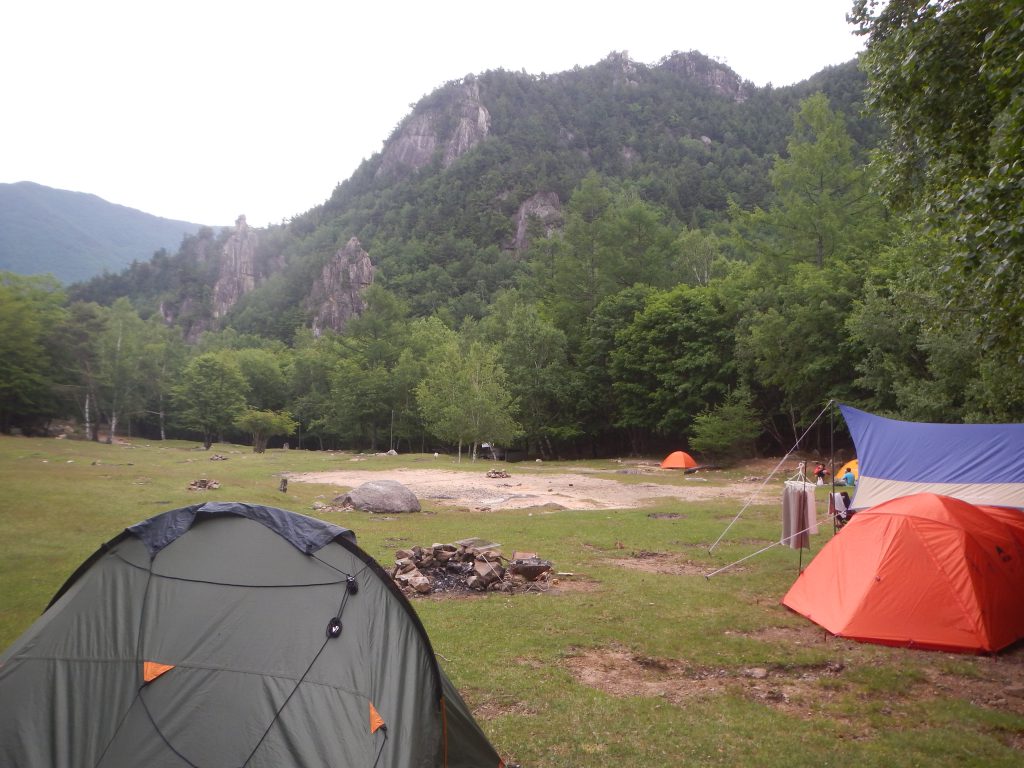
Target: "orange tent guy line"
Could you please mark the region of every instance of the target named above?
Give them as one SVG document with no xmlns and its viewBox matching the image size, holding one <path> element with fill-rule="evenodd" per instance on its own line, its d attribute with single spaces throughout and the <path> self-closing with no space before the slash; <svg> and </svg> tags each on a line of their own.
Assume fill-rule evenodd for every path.
<svg viewBox="0 0 1024 768">
<path fill-rule="evenodd" d="M 174 668 L 174 665 L 163 664 L 158 662 L 146 661 L 143 666 L 143 677 L 145 683 L 149 683 L 166 672 Z"/>
</svg>

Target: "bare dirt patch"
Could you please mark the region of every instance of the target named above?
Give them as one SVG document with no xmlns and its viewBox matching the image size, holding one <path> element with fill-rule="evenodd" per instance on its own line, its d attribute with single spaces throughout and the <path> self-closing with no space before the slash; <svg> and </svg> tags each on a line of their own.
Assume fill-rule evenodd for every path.
<svg viewBox="0 0 1024 768">
<path fill-rule="evenodd" d="M 802 717 L 827 716 L 827 708 L 837 697 L 857 690 L 858 684 L 850 674 L 851 669 L 876 663 L 858 653 L 859 644 L 833 638 L 828 641 L 838 643 L 836 658 L 822 664 L 778 667 L 718 669 L 692 664 L 684 660 L 652 658 L 618 648 L 589 650 L 567 658 L 566 666 L 579 682 L 614 696 L 647 696 L 663 698 L 676 705 L 729 692 L 759 701 Z M 923 678 L 892 699 L 894 714 L 901 696 L 958 699 L 977 706 L 1024 715 L 1024 647 L 1016 647 L 999 655 L 990 657 L 970 657 L 921 651 L 915 661 Z M 806 642 L 816 641 L 803 629 L 777 627 L 766 630 L 762 635 L 767 639 Z M 1021 739 L 1013 739 L 1010 745 L 1019 750 Z"/>
<path fill-rule="evenodd" d="M 492 700 L 485 701 L 478 706 L 473 707 L 474 717 L 479 720 L 488 721 L 507 716 L 529 716 L 537 714 L 537 710 L 522 701 Z"/>
<path fill-rule="evenodd" d="M 643 696 L 663 698 L 676 705 L 731 692 L 794 712 L 803 710 L 802 703 L 813 696 L 820 698 L 822 693 L 817 681 L 824 677 L 834 677 L 842 671 L 842 666 L 828 664 L 783 671 L 765 668 L 725 669 L 709 668 L 675 659 L 653 658 L 618 649 L 600 649 L 585 652 L 567 659 L 566 666 L 578 681 L 614 696 Z"/>
<path fill-rule="evenodd" d="M 700 479 L 676 479 L 669 470 L 649 470 L 652 477 L 663 471 L 666 482 L 626 483 L 614 479 L 616 472 L 589 472 L 549 474 L 509 471 L 510 477 L 488 477 L 486 467 L 477 472 L 416 468 L 397 468 L 383 471 L 339 470 L 325 472 L 288 474 L 289 481 L 334 485 L 340 488 L 354 488 L 366 482 L 388 479 L 397 481 L 408 488 L 420 499 L 444 505 L 484 510 L 543 508 L 546 512 L 560 509 L 587 510 L 636 508 L 666 498 L 673 498 L 683 502 L 748 498 L 754 487 L 748 481 L 725 485 L 712 485 Z"/>
<path fill-rule="evenodd" d="M 768 626 L 753 632 L 734 632 L 726 629 L 725 634 L 753 638 L 769 642 L 773 642 L 791 645 L 814 645 L 818 643 L 827 642 L 832 638 L 836 642 L 851 645 L 851 641 L 836 639 L 825 630 L 819 626 L 808 622 L 797 627 Z"/>
<path fill-rule="evenodd" d="M 922 672 L 923 683 L 930 695 L 961 699 L 972 704 L 1005 710 L 1024 715 L 1024 640 L 997 654 L 978 656 L 921 651 L 910 651 L 914 656 L 913 663 Z M 886 653 L 882 647 L 833 636 L 819 626 L 809 623 L 796 627 L 766 627 L 755 632 L 735 634 L 775 643 L 807 646 L 824 645 L 834 647 L 833 657 L 851 666 L 869 666 L 879 663 L 879 654 Z"/>
<path fill-rule="evenodd" d="M 974 704 L 1024 715 L 1024 643 L 1018 642 L 1015 646 L 996 655 L 976 658 L 971 675 L 965 675 L 947 665 L 937 664 L 927 668 L 924 673 L 931 689 L 944 695 L 959 698 Z"/>
<path fill-rule="evenodd" d="M 914 656 L 913 663 L 920 671 L 925 685 L 931 694 L 961 699 L 972 704 L 1000 709 L 1024 715 L 1024 640 L 997 654 L 979 656 L 923 651 L 907 651 Z M 761 640 L 789 645 L 815 646 L 824 644 L 835 648 L 833 656 L 852 666 L 869 666 L 878 663 L 879 654 L 886 652 L 882 647 L 833 636 L 819 626 L 810 623 L 797 627 L 766 627 L 755 632 L 736 634 Z"/>
<path fill-rule="evenodd" d="M 705 565 L 699 564 L 674 554 L 640 551 L 627 558 L 612 559 L 608 562 L 619 567 L 651 573 L 686 576 L 704 576 L 711 568 Z"/>
<path fill-rule="evenodd" d="M 538 714 L 538 709 L 530 704 L 493 691 L 467 691 L 464 695 L 473 712 L 474 716 L 477 720 L 488 721 L 507 716 L 529 716 Z"/>
</svg>

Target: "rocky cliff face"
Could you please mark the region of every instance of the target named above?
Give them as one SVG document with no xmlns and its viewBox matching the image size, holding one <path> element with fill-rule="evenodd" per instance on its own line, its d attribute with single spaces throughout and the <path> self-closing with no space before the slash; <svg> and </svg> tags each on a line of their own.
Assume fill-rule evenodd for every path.
<svg viewBox="0 0 1024 768">
<path fill-rule="evenodd" d="M 716 61 L 696 51 L 681 53 L 674 53 L 663 61 L 661 66 L 695 81 L 739 103 L 745 101 L 755 88 L 751 83 L 745 82 L 732 70 L 726 65 Z"/>
<path fill-rule="evenodd" d="M 361 315 L 366 308 L 362 293 L 374 280 L 374 266 L 357 238 L 353 237 L 324 266 L 320 275 L 313 286 L 306 305 L 313 315 L 312 329 L 315 336 L 320 336 L 327 328 L 341 333 L 352 318 Z"/>
<path fill-rule="evenodd" d="M 631 60 L 627 51 L 613 51 L 605 58 L 604 62 L 612 66 L 615 72 L 613 82 L 616 87 L 630 86 L 635 87 L 639 85 L 637 64 Z"/>
<path fill-rule="evenodd" d="M 486 138 L 490 131 L 490 114 L 481 102 L 478 82 L 474 80 L 462 85 L 463 98 L 458 102 L 457 121 L 456 126 L 446 144 L 442 162 L 444 167 L 448 167 L 458 158 Z"/>
<path fill-rule="evenodd" d="M 442 151 L 442 164 L 446 168 L 460 156 L 474 147 L 490 133 L 490 115 L 480 100 L 479 85 L 475 78 L 466 78 L 443 102 L 414 113 L 406 122 L 397 136 L 385 146 L 381 162 L 376 172 L 376 178 L 388 178 L 416 171 L 431 162 L 436 152 Z"/>
<path fill-rule="evenodd" d="M 515 218 L 516 233 L 514 238 L 513 247 L 517 252 L 525 251 L 529 244 L 529 230 L 531 222 L 535 222 L 540 226 L 544 236 L 548 236 L 562 224 L 562 209 L 558 195 L 554 192 L 539 192 L 527 199 L 520 205 Z"/>
<path fill-rule="evenodd" d="M 257 236 L 255 232 L 250 230 L 246 222 L 246 218 L 243 214 L 236 220 L 235 231 L 226 242 L 221 256 L 220 273 L 214 286 L 213 297 L 213 318 L 223 317 L 241 297 L 255 288 L 256 282 L 255 255 Z"/>
<path fill-rule="evenodd" d="M 200 303 L 190 297 L 186 297 L 177 304 L 159 303 L 158 310 L 165 324 L 169 326 L 180 324 L 183 338 L 190 344 L 197 343 L 204 332 L 210 329 L 211 323 L 209 316 L 199 307 Z"/>
</svg>

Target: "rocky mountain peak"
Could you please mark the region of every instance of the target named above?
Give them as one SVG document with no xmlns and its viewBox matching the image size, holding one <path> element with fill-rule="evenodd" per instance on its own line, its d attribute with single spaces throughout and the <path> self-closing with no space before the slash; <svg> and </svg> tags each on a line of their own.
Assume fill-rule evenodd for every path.
<svg viewBox="0 0 1024 768">
<path fill-rule="evenodd" d="M 637 78 L 639 69 L 637 64 L 629 56 L 628 51 L 612 51 L 603 61 L 612 66 L 615 70 L 614 81 L 616 85 L 630 85 L 634 86 L 639 84 Z"/>
<path fill-rule="evenodd" d="M 241 297 L 255 288 L 256 284 L 255 253 L 258 239 L 256 232 L 248 227 L 245 216 L 240 214 L 235 223 L 235 229 L 225 244 L 221 256 L 220 273 L 213 290 L 213 318 L 223 317 Z"/>
<path fill-rule="evenodd" d="M 744 81 L 729 67 L 696 51 L 688 52 L 676 52 L 665 58 L 660 65 L 664 69 L 677 73 L 729 98 L 736 102 L 744 102 L 754 89 L 753 85 Z"/>
<path fill-rule="evenodd" d="M 462 85 L 462 97 L 457 103 L 457 122 L 455 128 L 447 142 L 442 162 L 444 167 L 448 167 L 459 157 L 474 147 L 490 133 L 490 114 L 481 102 L 478 81 L 474 78 L 468 78 Z"/>
<path fill-rule="evenodd" d="M 324 266 L 320 275 L 314 283 L 306 305 L 313 315 L 312 329 L 315 336 L 319 336 L 327 329 L 342 332 L 352 318 L 360 316 L 366 307 L 362 294 L 373 281 L 375 269 L 368 254 L 356 237 L 352 237 Z"/>
<path fill-rule="evenodd" d="M 461 83 L 450 85 L 443 93 L 443 98 L 433 98 L 426 107 L 417 109 L 406 121 L 397 135 L 388 142 L 383 150 L 381 163 L 376 172 L 376 178 L 390 178 L 416 171 L 430 163 L 437 151 L 442 151 L 441 160 L 443 167 L 448 167 L 460 156 L 474 147 L 490 133 L 490 114 L 481 102 L 478 82 L 475 77 L 467 77 Z"/>
</svg>

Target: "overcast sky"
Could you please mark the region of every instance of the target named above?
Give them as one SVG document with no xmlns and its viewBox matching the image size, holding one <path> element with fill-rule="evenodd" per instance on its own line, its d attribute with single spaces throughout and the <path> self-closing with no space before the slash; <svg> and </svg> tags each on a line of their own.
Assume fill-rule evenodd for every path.
<svg viewBox="0 0 1024 768">
<path fill-rule="evenodd" d="M 851 60 L 863 46 L 844 19 L 853 0 L 633 0 L 611 3 L 600 0 L 515 0 L 505 3 L 436 0 L 432 2 L 320 0 L 175 0 L 13 0 L 0 11 L 0 182 L 32 181 L 52 187 L 88 193 L 159 216 L 212 225 L 229 225 L 243 212 L 252 226 L 278 223 L 323 202 L 362 160 L 374 154 L 416 101 L 445 82 L 495 68 L 547 75 L 596 63 L 612 51 L 627 51 L 633 60 L 650 65 L 674 51 L 698 50 L 727 64 L 744 79 L 781 86 L 799 82 L 827 66 Z"/>
</svg>

